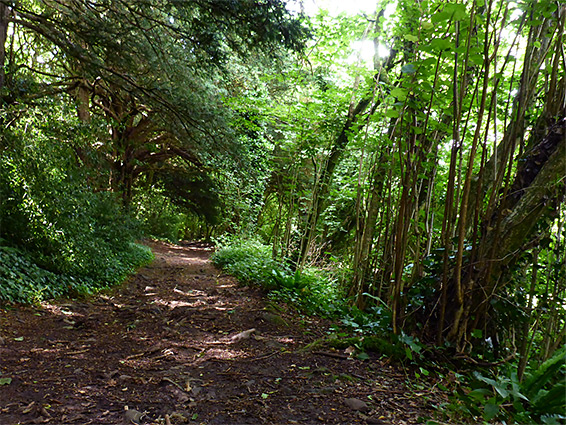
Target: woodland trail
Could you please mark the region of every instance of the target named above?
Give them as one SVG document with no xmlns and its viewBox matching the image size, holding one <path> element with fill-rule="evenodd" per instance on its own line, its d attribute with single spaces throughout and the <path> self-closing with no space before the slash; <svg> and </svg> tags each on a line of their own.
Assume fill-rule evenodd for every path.
<svg viewBox="0 0 566 425">
<path fill-rule="evenodd" d="M 200 244 L 172 245 L 159 242 L 148 242 L 157 257 L 152 264 L 142 269 L 122 286 L 84 301 L 64 300 L 33 307 L 18 307 L 0 312 L 0 424 L 166 424 L 415 424 L 433 415 L 431 397 L 435 397 L 429 390 L 411 391 L 405 386 L 406 376 L 402 370 L 376 355 L 368 360 L 351 359 L 347 354 L 322 347 L 313 350 L 303 348 L 326 334 L 328 324 L 313 318 L 302 318 L 294 312 L 273 305 L 257 290 L 238 286 L 234 279 L 215 269 L 209 261 L 210 248 Z"/>
</svg>

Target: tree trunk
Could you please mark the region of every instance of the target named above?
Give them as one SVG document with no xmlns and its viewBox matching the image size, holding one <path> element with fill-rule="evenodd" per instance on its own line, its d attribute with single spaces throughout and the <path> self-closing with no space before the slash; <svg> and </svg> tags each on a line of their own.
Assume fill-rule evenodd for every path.
<svg viewBox="0 0 566 425">
<path fill-rule="evenodd" d="M 6 51 L 5 46 L 7 38 L 7 29 L 8 29 L 10 9 L 6 4 L 0 2 L 0 94 L 5 84 L 5 73 L 4 69 L 5 63 L 5 55 Z"/>
<path fill-rule="evenodd" d="M 356 243 L 356 253 L 353 266 L 354 274 L 349 296 L 356 296 L 356 305 L 362 310 L 365 306 L 365 300 L 362 294 L 369 290 L 367 280 L 370 272 L 371 254 L 380 206 L 383 196 L 383 188 L 386 176 L 385 175 L 386 166 L 383 159 L 384 155 L 381 151 L 380 158 L 375 166 L 371 186 L 371 194 L 366 216 L 362 228 L 358 232 L 358 239 Z"/>
<path fill-rule="evenodd" d="M 359 116 L 365 111 L 372 101 L 370 96 L 359 101 L 355 108 L 351 108 L 351 110 L 342 129 L 333 146 L 330 154 L 321 173 L 319 181 L 314 190 L 313 199 L 313 206 L 306 221 L 304 235 L 301 244 L 297 267 L 301 270 L 304 266 L 316 231 L 316 226 L 321 213 L 326 205 L 327 197 L 335 168 L 338 164 L 343 152 L 349 141 L 348 134 Z"/>
<path fill-rule="evenodd" d="M 474 327 L 483 329 L 489 319 L 490 301 L 502 289 L 505 284 L 510 267 L 524 252 L 538 242 L 537 235 L 545 232 L 559 210 L 558 205 L 564 201 L 566 193 L 566 118 L 561 118 L 550 130 L 548 134 L 529 152 L 525 155 L 517 172 L 509 196 L 502 199 L 493 217 L 484 229 L 484 234 L 479 240 L 477 257 L 471 260 L 471 264 L 464 264 L 465 278 L 469 285 L 465 286 L 464 305 L 450 303 L 445 317 L 456 317 L 457 323 L 452 323 L 452 329 L 458 329 L 457 333 L 452 332 L 447 338 L 461 347 L 470 334 L 469 321 L 472 314 L 476 317 Z M 454 281 L 450 281 L 449 293 L 455 292 Z M 465 313 L 459 315 L 456 309 Z M 545 218 L 552 219 L 543 222 Z"/>
</svg>

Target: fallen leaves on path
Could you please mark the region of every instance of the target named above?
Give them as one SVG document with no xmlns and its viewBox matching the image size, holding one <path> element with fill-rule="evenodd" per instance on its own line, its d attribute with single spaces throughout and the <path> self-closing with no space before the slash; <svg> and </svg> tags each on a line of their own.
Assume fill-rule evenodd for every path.
<svg viewBox="0 0 566 425">
<path fill-rule="evenodd" d="M 200 244 L 173 245 L 150 242 L 157 259 L 117 289 L 85 301 L 57 301 L 34 308 L 18 307 L 0 312 L 0 424 L 162 424 L 353 424 L 357 423 L 410 424 L 432 415 L 431 402 L 412 393 L 405 387 L 403 373 L 375 354 L 366 360 L 354 359 L 346 353 L 329 349 L 314 352 L 301 349 L 326 334 L 326 324 L 316 319 L 301 319 L 288 310 L 275 314 L 267 308 L 265 295 L 257 290 L 238 286 L 235 280 L 214 268 L 209 261 L 210 247 Z"/>
</svg>

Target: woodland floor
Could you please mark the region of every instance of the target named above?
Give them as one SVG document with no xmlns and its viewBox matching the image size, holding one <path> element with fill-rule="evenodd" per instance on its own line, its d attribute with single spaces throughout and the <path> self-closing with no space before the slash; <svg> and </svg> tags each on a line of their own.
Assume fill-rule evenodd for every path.
<svg viewBox="0 0 566 425">
<path fill-rule="evenodd" d="M 209 262 L 210 248 L 199 244 L 172 245 L 149 241 L 157 259 L 152 264 L 142 269 L 119 288 L 83 301 L 63 300 L 36 307 L 19 307 L 0 311 L 0 424 L 126 424 L 138 422 L 148 424 L 420 424 L 434 415 L 432 399 L 439 397 L 429 387 L 420 391 L 406 387 L 406 375 L 403 369 L 376 354 L 365 360 L 351 359 L 346 353 L 325 347 L 310 350 L 303 347 L 327 335 L 329 323 L 313 318 L 302 317 L 288 308 L 277 310 L 259 290 L 238 286 L 233 278 L 222 273 Z M 145 414 L 140 420 L 135 410 Z M 367 405 L 355 406 L 362 399 Z"/>
</svg>

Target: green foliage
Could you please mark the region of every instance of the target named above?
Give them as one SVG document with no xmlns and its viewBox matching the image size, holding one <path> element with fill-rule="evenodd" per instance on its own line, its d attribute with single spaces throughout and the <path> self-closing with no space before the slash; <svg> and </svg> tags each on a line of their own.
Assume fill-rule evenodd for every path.
<svg viewBox="0 0 566 425">
<path fill-rule="evenodd" d="M 389 308 L 381 302 L 379 302 L 369 306 L 363 311 L 354 306 L 351 307 L 346 314 L 344 314 L 341 320 L 342 324 L 351 329 L 355 332 L 364 335 L 377 335 L 375 334 L 386 335 L 392 331 L 391 324 L 391 320 L 392 316 Z"/>
<path fill-rule="evenodd" d="M 183 238 L 183 234 L 184 224 L 186 216 L 182 208 L 174 204 L 169 197 L 164 194 L 161 188 L 152 187 L 152 188 L 137 191 L 132 203 L 137 220 L 141 223 L 143 230 L 145 234 L 159 239 L 164 239 L 172 242 L 176 242 Z"/>
<path fill-rule="evenodd" d="M 35 302 L 39 301 L 45 298 L 51 298 L 63 296 L 71 291 L 77 293 L 78 286 L 77 282 L 69 276 L 55 274 L 37 266 L 30 257 L 14 247 L 0 246 L 0 304 L 16 302 L 24 303 Z"/>
<path fill-rule="evenodd" d="M 336 281 L 331 279 L 319 271 L 311 270 L 297 271 L 293 272 L 289 266 L 279 261 L 273 260 L 271 256 L 271 247 L 256 240 L 235 239 L 227 243 L 222 244 L 212 258 L 213 263 L 239 279 L 243 283 L 261 287 L 270 291 L 270 298 L 292 304 L 304 312 L 329 316 L 335 315 L 343 304 L 343 298 Z"/>
<path fill-rule="evenodd" d="M 208 223 L 212 225 L 218 224 L 220 217 L 220 202 L 215 184 L 210 176 L 199 170 L 188 170 L 182 167 L 170 167 L 169 169 L 159 170 L 155 175 L 163 189 L 163 194 L 170 198 L 173 203 L 187 211 L 191 211 L 200 216 Z"/>
<path fill-rule="evenodd" d="M 49 131 L 38 126 L 27 128 L 27 122 L 21 127 L 16 127 L 11 132 L 5 131 L 2 135 L 4 149 L 0 151 L 0 237 L 8 244 L 25 252 L 6 256 L 3 271 L 3 287 L 2 300 L 23 302 L 66 294 L 87 293 L 122 281 L 135 267 L 147 262 L 152 258 L 151 251 L 133 242 L 141 235 L 138 225 L 134 219 L 122 211 L 116 195 L 106 192 L 94 192 L 87 186 L 88 176 L 73 162 L 74 155 L 68 144 L 61 143 Z M 49 122 L 50 117 L 46 114 L 45 119 Z"/>
<path fill-rule="evenodd" d="M 471 377 L 467 378 L 468 388 L 459 388 L 455 393 L 455 398 L 452 405 L 448 407 L 476 418 L 481 418 L 488 422 L 495 420 L 524 424 L 538 423 L 543 424 L 560 424 L 566 421 L 565 409 L 566 403 L 566 345 L 555 352 L 553 356 L 537 368 L 531 371 L 523 382 L 519 382 L 516 372 L 512 366 L 508 368 L 508 372 L 492 377 L 486 376 L 478 371 L 474 372 Z"/>
<path fill-rule="evenodd" d="M 132 245 L 128 252 L 124 252 L 111 258 L 106 258 L 106 264 L 100 264 L 103 272 L 94 277 L 59 273 L 50 271 L 37 265 L 32 255 L 14 247 L 0 246 L 0 306 L 12 303 L 37 303 L 47 299 L 58 298 L 66 296 L 84 296 L 121 282 L 128 275 L 141 265 L 150 261 L 153 257 L 151 252 L 147 247 L 139 245 Z"/>
<path fill-rule="evenodd" d="M 566 400 L 566 345 L 555 352 L 551 358 L 546 361 L 539 367 L 528 373 L 526 378 L 520 386 L 529 400 L 529 408 L 534 418 L 542 418 L 548 415 L 563 415 L 561 419 L 566 420 L 565 414 Z"/>
<path fill-rule="evenodd" d="M 273 272 L 278 269 L 277 263 L 271 259 L 271 254 L 270 247 L 256 240 L 243 240 L 234 239 L 233 241 L 219 242 L 219 248 L 212 257 L 213 263 L 222 268 L 239 279 L 244 284 L 252 285 L 274 290 L 276 276 Z"/>
</svg>

